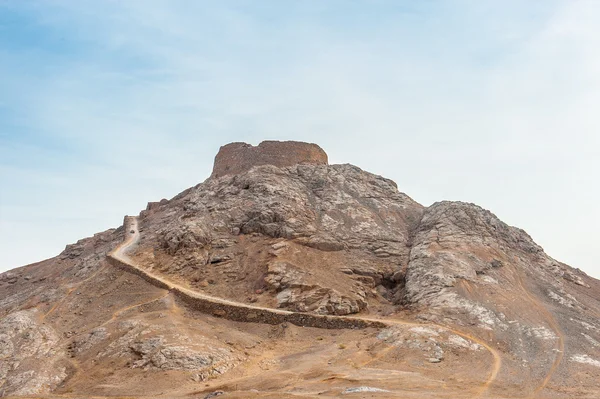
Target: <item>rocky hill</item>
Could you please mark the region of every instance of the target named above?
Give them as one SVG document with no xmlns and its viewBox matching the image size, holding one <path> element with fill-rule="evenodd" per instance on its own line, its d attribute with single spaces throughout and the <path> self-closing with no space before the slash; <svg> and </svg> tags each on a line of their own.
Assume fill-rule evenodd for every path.
<svg viewBox="0 0 600 399">
<path fill-rule="evenodd" d="M 0 395 L 179 397 L 203 397 L 223 391 L 223 397 L 335 397 L 339 396 L 413 398 L 600 398 L 600 282 L 548 256 L 523 230 L 506 225 L 490 212 L 473 204 L 445 201 L 424 207 L 399 190 L 394 182 L 350 165 L 328 165 L 326 153 L 316 145 L 296 142 L 265 142 L 255 147 L 240 142 L 221 147 L 210 178 L 169 200 L 154 202 L 123 226 L 71 244 L 58 257 L 0 274 Z"/>
</svg>

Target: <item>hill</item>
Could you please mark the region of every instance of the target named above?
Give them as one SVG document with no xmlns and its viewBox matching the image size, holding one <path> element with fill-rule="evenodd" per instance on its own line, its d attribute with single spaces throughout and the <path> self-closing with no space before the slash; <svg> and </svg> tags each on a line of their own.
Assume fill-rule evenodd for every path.
<svg viewBox="0 0 600 399">
<path fill-rule="evenodd" d="M 426 208 L 399 190 L 394 182 L 351 165 L 328 165 L 326 153 L 316 145 L 296 142 L 265 142 L 255 147 L 240 142 L 223 146 L 216 158 L 212 177 L 170 199 L 152 203 L 136 217 L 125 217 L 124 225 L 70 245 L 57 257 L 0 274 L 0 395 L 63 397 L 208 397 L 223 392 L 222 398 L 351 397 L 429 398 L 596 398 L 600 396 L 600 282 L 548 256 L 523 230 L 506 225 L 490 212 L 470 203 L 441 201 Z"/>
</svg>

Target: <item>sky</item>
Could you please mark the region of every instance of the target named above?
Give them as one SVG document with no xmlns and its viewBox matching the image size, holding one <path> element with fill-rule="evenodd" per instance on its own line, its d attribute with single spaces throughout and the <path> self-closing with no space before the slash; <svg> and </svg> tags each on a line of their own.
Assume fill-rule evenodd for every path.
<svg viewBox="0 0 600 399">
<path fill-rule="evenodd" d="M 69 243 L 121 224 L 125 214 L 137 214 L 149 202 L 171 197 L 209 177 L 218 147 L 232 141 L 294 140 L 316 142 L 328 152 L 331 163 L 350 163 L 397 181 L 400 190 L 426 206 L 441 200 L 470 201 L 490 210 L 507 223 L 524 229 L 552 256 L 600 279 L 598 244 L 600 173 L 600 1 L 570 0 L 436 0 L 192 1 L 0 0 L 0 272 L 57 255 Z"/>
</svg>

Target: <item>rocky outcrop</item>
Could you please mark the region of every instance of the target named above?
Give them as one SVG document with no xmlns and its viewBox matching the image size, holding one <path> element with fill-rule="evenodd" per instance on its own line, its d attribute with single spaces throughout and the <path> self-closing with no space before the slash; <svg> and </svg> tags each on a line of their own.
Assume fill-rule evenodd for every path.
<svg viewBox="0 0 600 399">
<path fill-rule="evenodd" d="M 264 281 L 277 292 L 276 298 L 279 307 L 286 308 L 299 312 L 313 312 L 319 314 L 347 315 L 359 312 L 367 307 L 366 292 L 358 289 L 351 292 L 349 296 L 343 295 L 337 290 L 309 282 L 310 280 L 304 271 L 289 262 L 275 260 L 269 264 L 267 276 Z"/>
<path fill-rule="evenodd" d="M 265 141 L 256 146 L 244 143 L 231 143 L 221 147 L 215 158 L 213 170 L 211 177 L 216 178 L 229 174 L 237 174 L 248 171 L 253 167 L 263 165 L 271 165 L 279 167 L 283 167 L 292 166 L 298 164 L 313 164 L 326 165 L 328 161 L 327 155 L 318 145 L 300 142 L 290 141 L 278 142 L 280 141 Z"/>
<path fill-rule="evenodd" d="M 489 330 L 498 329 L 507 331 L 507 335 L 528 334 L 540 327 L 523 326 L 518 329 L 516 321 L 508 322 L 510 317 L 516 317 L 514 305 L 506 306 L 490 298 L 491 293 L 508 298 L 523 297 L 522 306 L 543 308 L 538 302 L 534 302 L 527 286 L 522 281 L 529 276 L 535 277 L 531 285 L 543 287 L 548 298 L 558 303 L 575 305 L 565 290 L 565 282 L 589 288 L 576 271 L 552 259 L 522 230 L 505 224 L 489 211 L 471 203 L 443 201 L 435 204 L 426 209 L 415 233 L 405 279 L 405 303 L 423 309 L 423 313 L 457 315 L 467 323 Z M 546 314 L 537 312 L 537 316 L 548 336 L 558 334 L 547 329 L 556 323 Z"/>
<path fill-rule="evenodd" d="M 417 229 L 411 250 L 406 279 L 406 299 L 411 302 L 431 305 L 433 300 L 438 300 L 461 280 L 475 280 L 479 274 L 493 267 L 501 267 L 502 261 L 493 257 L 488 248 L 492 246 L 497 247 L 519 244 L 528 250 L 538 250 L 534 243 L 519 230 L 509 227 L 489 212 L 475 205 L 457 202 L 439 202 L 427 208 Z"/>
<path fill-rule="evenodd" d="M 192 224 L 184 224 L 175 230 L 167 230 L 162 233 L 161 242 L 162 247 L 168 254 L 173 255 L 185 248 L 191 248 L 198 249 L 203 248 L 210 243 L 212 239 L 209 227 L 196 223 Z"/>
<path fill-rule="evenodd" d="M 408 263 L 411 237 L 421 217 L 423 207 L 399 191 L 393 181 L 363 171 L 353 165 L 324 165 L 300 164 L 287 167 L 268 165 L 258 166 L 242 173 L 210 179 L 172 200 L 167 207 L 157 208 L 153 214 L 142 213 L 140 220 L 143 231 L 139 253 L 152 253 L 152 267 L 183 281 L 188 281 L 205 290 L 207 284 L 224 297 L 238 301 L 253 296 L 256 288 L 269 288 L 276 296 L 277 306 L 292 310 L 340 315 L 356 313 L 367 308 L 369 302 L 398 302 L 401 298 L 403 273 Z M 281 269 L 274 266 L 285 263 L 294 266 Z M 271 244 L 280 247 L 268 249 Z"/>
<path fill-rule="evenodd" d="M 451 289 L 461 281 L 480 282 L 485 276 L 509 263 L 514 263 L 514 255 L 539 257 L 543 257 L 545 261 L 551 261 L 523 230 L 506 225 L 490 212 L 474 204 L 444 201 L 431 205 L 425 212 L 417 230 L 411 250 L 406 279 L 406 299 L 412 303 L 418 303 L 430 306 L 444 302 L 448 304 L 454 302 L 455 291 Z"/>
</svg>

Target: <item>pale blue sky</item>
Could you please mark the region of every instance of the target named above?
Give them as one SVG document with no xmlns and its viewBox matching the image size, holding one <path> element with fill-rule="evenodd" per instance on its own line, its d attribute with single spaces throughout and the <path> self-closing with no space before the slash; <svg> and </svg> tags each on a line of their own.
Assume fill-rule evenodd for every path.
<svg viewBox="0 0 600 399">
<path fill-rule="evenodd" d="M 263 139 L 292 139 L 319 143 L 329 154 L 333 163 L 351 163 L 395 180 L 401 190 L 425 205 L 443 199 L 471 201 L 493 211 L 507 223 L 524 228 L 552 256 L 600 278 L 597 246 L 600 211 L 596 203 L 600 192 L 600 51 L 600 2 L 571 0 L 457 1 L 164 1 L 0 0 L 0 271 L 56 255 L 70 242 L 120 224 L 124 214 L 136 214 L 150 201 L 168 198 L 208 177 L 218 146 L 235 140 L 258 144 Z"/>
</svg>

